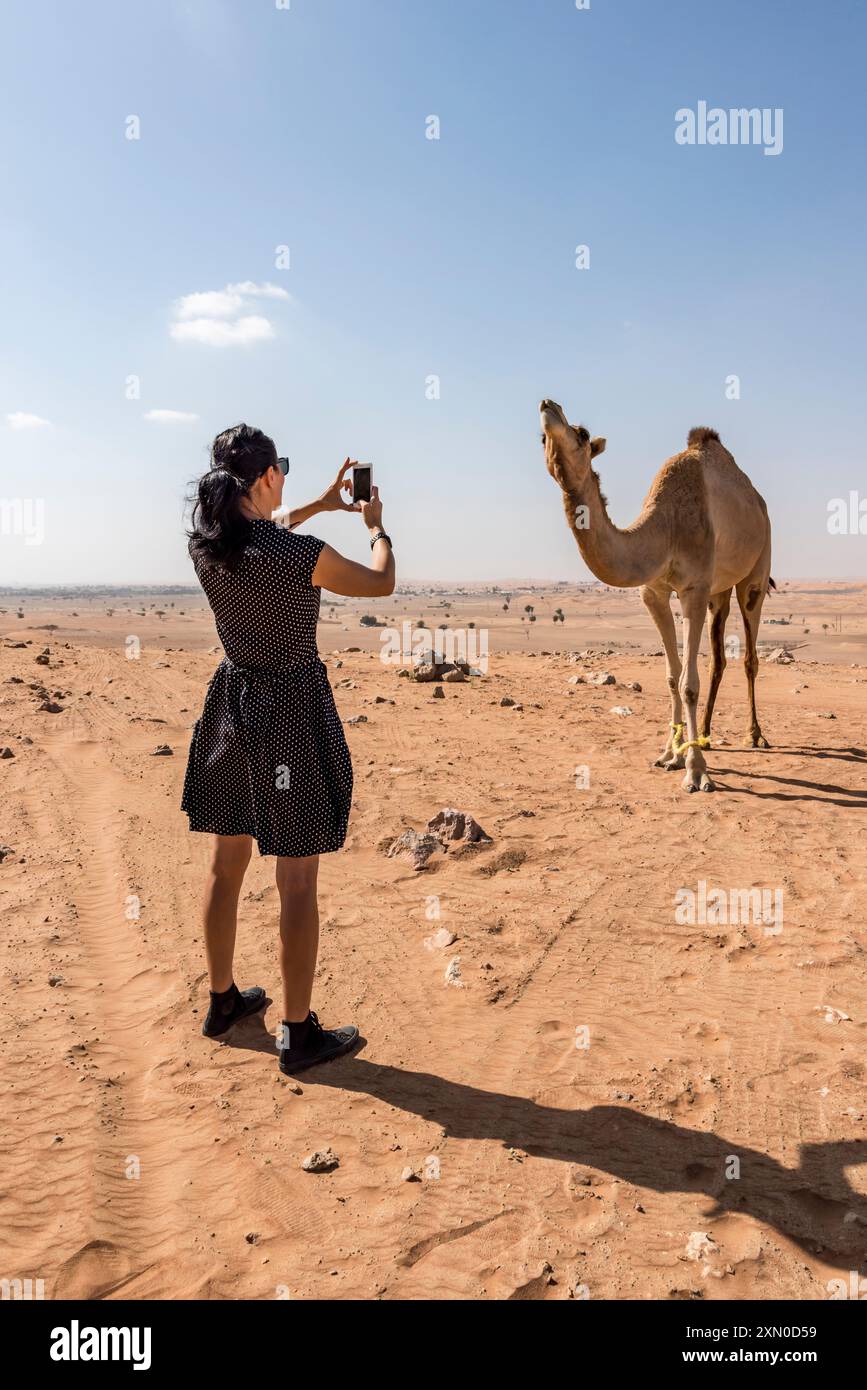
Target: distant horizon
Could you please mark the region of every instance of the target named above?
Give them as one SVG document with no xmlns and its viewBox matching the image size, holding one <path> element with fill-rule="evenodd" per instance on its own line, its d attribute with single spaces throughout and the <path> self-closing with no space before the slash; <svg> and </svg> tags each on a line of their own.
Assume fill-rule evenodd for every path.
<svg viewBox="0 0 867 1390">
<path fill-rule="evenodd" d="M 422 586 L 454 592 L 462 588 L 488 588 L 498 592 L 528 588 L 553 587 L 594 587 L 611 592 L 636 593 L 640 586 L 623 587 L 606 584 L 592 576 L 588 579 L 551 579 L 513 578 L 470 580 L 440 580 L 415 578 L 399 579 L 394 597 L 400 597 L 403 590 L 410 586 Z M 49 596 L 60 595 L 69 590 L 82 594 L 92 591 L 96 593 L 179 593 L 205 596 L 203 591 L 197 583 L 170 582 L 136 583 L 110 582 L 81 583 L 69 581 L 63 583 L 39 585 L 0 585 L 0 599 L 17 595 Z M 817 575 L 774 576 L 776 584 L 817 584 L 830 587 L 845 585 L 867 586 L 867 573 L 860 575 L 826 577 Z"/>
</svg>

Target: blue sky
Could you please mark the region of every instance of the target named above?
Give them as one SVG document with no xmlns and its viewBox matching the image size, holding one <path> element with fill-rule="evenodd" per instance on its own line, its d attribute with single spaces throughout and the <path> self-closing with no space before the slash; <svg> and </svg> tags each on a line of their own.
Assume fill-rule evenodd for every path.
<svg viewBox="0 0 867 1390">
<path fill-rule="evenodd" d="M 148 0 L 148 4 L 7 0 L 3 13 L 0 389 L 0 498 L 45 499 L 45 543 L 0 536 L 0 583 L 169 582 L 191 578 L 183 536 L 183 496 L 215 432 L 243 418 L 266 429 L 294 462 L 287 498 L 301 503 L 319 491 L 347 454 L 373 461 L 404 578 L 587 578 L 542 459 L 536 403 L 549 394 L 609 443 L 600 470 L 616 523 L 632 521 L 656 470 L 698 422 L 714 425 L 770 504 L 777 575 L 865 575 L 865 537 L 828 535 L 827 502 L 867 485 L 865 464 L 864 7 L 849 0 L 595 1 L 583 12 L 570 0 L 297 0 Z M 784 152 L 773 158 L 754 146 L 678 146 L 674 112 L 698 105 L 784 109 Z M 200 317 L 183 299 L 240 285 L 276 286 L 280 297 L 240 294 L 240 307 L 205 300 L 220 315 L 185 339 L 176 328 Z M 310 527 L 358 559 L 367 549 L 358 519 L 336 516 Z M 590 246 L 590 270 L 575 269 L 576 245 Z M 145 419 L 164 410 L 196 415 L 194 421 Z M 124 138 L 128 116 L 140 118 L 140 140 Z M 441 399 L 426 399 L 426 378 L 440 377 Z M 291 269 L 275 265 L 275 248 L 289 245 Z M 126 399 L 126 379 L 140 377 L 141 399 Z M 440 117 L 441 139 L 426 139 L 428 116 Z M 726 399 L 728 376 L 740 377 L 740 400 Z"/>
</svg>

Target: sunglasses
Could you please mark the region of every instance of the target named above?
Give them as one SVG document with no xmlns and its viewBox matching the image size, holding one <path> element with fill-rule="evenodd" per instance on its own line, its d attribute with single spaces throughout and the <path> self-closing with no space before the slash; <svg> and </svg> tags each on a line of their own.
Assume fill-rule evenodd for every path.
<svg viewBox="0 0 867 1390">
<path fill-rule="evenodd" d="M 277 461 L 277 465 L 285 478 L 288 474 L 290 469 L 290 462 L 288 458 L 282 457 L 278 457 Z"/>
</svg>

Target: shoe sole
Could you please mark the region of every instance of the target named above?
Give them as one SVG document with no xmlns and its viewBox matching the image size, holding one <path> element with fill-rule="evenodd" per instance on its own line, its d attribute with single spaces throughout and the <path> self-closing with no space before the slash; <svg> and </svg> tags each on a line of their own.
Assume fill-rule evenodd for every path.
<svg viewBox="0 0 867 1390">
<path fill-rule="evenodd" d="M 281 1061 L 277 1064 L 281 1073 L 291 1078 L 299 1072 L 305 1071 L 319 1065 L 323 1065 L 335 1060 L 340 1057 L 344 1056 L 358 1046 L 361 1040 L 360 1035 L 355 1037 L 332 1052 L 314 1057 L 288 1066 Z"/>
<path fill-rule="evenodd" d="M 268 1001 L 266 996 L 259 1004 L 252 1006 L 235 1020 L 226 1031 L 216 1035 L 207 1033 L 203 1025 L 202 1034 L 208 1041 L 224 1042 L 231 1038 L 236 1028 L 245 1021 L 266 1009 Z"/>
</svg>

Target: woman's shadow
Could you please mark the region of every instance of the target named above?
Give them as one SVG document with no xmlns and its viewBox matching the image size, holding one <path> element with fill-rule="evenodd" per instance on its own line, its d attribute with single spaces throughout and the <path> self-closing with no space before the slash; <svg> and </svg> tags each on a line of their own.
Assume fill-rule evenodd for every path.
<svg viewBox="0 0 867 1390">
<path fill-rule="evenodd" d="M 408 1071 L 367 1061 L 355 1054 L 309 1074 L 306 1081 L 366 1094 L 439 1124 L 449 1138 L 494 1140 L 533 1156 L 586 1165 L 635 1185 L 660 1192 L 705 1192 L 716 1204 L 706 1219 L 715 1219 L 728 1212 L 746 1213 L 784 1234 L 828 1263 L 863 1275 L 867 1270 L 867 1199 L 851 1187 L 845 1168 L 867 1162 L 867 1139 L 801 1145 L 799 1167 L 790 1170 L 763 1153 L 706 1132 L 697 1131 L 620 1106 L 604 1105 L 573 1111 L 538 1104 L 527 1098 L 484 1091 L 430 1074 Z"/>
</svg>

